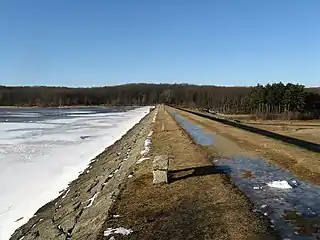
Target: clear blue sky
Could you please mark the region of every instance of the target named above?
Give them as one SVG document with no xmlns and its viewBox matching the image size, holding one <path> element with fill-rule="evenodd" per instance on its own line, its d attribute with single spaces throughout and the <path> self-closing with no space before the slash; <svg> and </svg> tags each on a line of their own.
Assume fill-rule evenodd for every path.
<svg viewBox="0 0 320 240">
<path fill-rule="evenodd" d="M 201 84 L 230 85 L 254 85 L 258 82 L 263 83 L 279 81 L 300 83 L 309 86 L 320 86 L 320 0 L 147 0 L 97 0 L 93 1 L 71 0 L 0 0 L 0 85 L 47 85 L 92 86 L 112 85 L 130 82 L 183 82 Z"/>
</svg>

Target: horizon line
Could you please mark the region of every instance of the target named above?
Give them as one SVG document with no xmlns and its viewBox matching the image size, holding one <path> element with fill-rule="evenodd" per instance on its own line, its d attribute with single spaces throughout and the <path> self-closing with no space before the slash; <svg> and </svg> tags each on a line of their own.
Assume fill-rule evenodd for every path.
<svg viewBox="0 0 320 240">
<path fill-rule="evenodd" d="M 128 85 L 140 84 L 157 85 L 183 85 L 198 86 L 219 87 L 246 87 L 244 88 L 254 87 L 258 85 L 259 84 L 264 86 L 268 84 L 280 83 L 281 82 L 284 84 L 292 83 L 293 84 L 298 84 L 302 85 L 306 88 L 320 88 L 320 84 L 319 86 L 309 86 L 302 84 L 298 83 L 286 82 L 279 81 L 277 82 L 271 82 L 264 84 L 258 83 L 255 85 L 231 85 L 225 84 L 227 85 L 215 84 L 197 84 L 181 82 L 181 83 L 177 82 L 171 83 L 167 83 L 141 82 L 133 82 L 116 84 L 104 85 L 97 85 L 87 86 L 81 85 L 77 86 L 71 85 L 31 85 L 2 85 L 0 83 L 0 87 L 34 87 L 34 88 L 38 87 L 67 88 L 97 88 L 114 87 Z"/>
</svg>

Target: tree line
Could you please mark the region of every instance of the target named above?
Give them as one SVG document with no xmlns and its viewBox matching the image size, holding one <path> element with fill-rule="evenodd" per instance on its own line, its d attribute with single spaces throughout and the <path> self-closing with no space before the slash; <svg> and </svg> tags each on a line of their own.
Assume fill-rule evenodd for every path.
<svg viewBox="0 0 320 240">
<path fill-rule="evenodd" d="M 106 87 L 84 88 L 48 87 L 12 87 L 0 86 L 0 105 L 5 106 L 35 106 L 48 107 L 67 106 L 86 105 L 90 106 L 97 105 L 117 106 L 130 105 L 149 105 L 161 103 L 193 108 L 205 108 L 214 110 L 222 113 L 237 114 L 251 114 L 263 118 L 277 118 L 281 117 L 292 118 L 302 117 L 313 118 L 319 118 L 320 104 L 320 93 L 319 88 L 310 89 L 298 84 L 285 84 L 281 83 L 277 83 L 264 85 L 258 85 L 254 87 L 235 87 L 203 86 L 184 84 L 127 84 L 123 85 Z"/>
</svg>

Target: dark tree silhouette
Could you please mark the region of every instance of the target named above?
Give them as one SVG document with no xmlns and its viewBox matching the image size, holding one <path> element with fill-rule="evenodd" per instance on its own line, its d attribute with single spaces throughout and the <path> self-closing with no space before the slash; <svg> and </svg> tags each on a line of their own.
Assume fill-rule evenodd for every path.
<svg viewBox="0 0 320 240">
<path fill-rule="evenodd" d="M 160 103 L 164 103 L 183 107 L 211 109 L 220 112 L 232 114 L 251 114 L 261 118 L 296 118 L 300 117 L 313 118 L 319 118 L 320 104 L 320 88 L 313 88 L 307 89 L 301 85 L 288 83 L 286 84 L 278 83 L 264 85 L 258 85 L 254 87 L 231 87 L 209 86 L 201 86 L 185 84 L 129 84 L 116 86 L 93 88 L 40 87 L 12 87 L 0 86 L 0 105 L 15 106 L 36 106 L 49 107 L 53 106 L 102 105 L 112 106 L 133 105 L 148 105 Z"/>
</svg>

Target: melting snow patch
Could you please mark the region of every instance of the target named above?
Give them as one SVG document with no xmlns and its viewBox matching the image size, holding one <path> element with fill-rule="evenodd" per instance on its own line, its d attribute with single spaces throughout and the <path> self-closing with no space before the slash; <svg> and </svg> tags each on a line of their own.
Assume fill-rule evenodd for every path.
<svg viewBox="0 0 320 240">
<path fill-rule="evenodd" d="M 151 158 L 149 157 L 144 157 L 140 159 L 135 163 L 138 164 L 139 164 L 145 161 L 145 160 L 149 160 Z"/>
<path fill-rule="evenodd" d="M 153 124 L 156 120 L 156 116 L 157 117 L 158 112 L 157 109 L 153 118 L 152 122 Z"/>
<path fill-rule="evenodd" d="M 131 173 L 128 177 L 128 178 L 132 178 L 133 176 Z"/>
<path fill-rule="evenodd" d="M 148 133 L 148 137 L 151 137 L 153 133 L 153 131 L 150 131 L 149 135 Z"/>
<path fill-rule="evenodd" d="M 130 235 L 133 231 L 130 229 L 126 229 L 122 227 L 118 227 L 120 228 L 114 228 L 116 229 L 109 228 L 105 231 L 104 232 L 104 236 L 108 236 L 112 234 L 120 234 L 126 236 L 126 235 Z"/>
<path fill-rule="evenodd" d="M 70 191 L 70 189 L 68 189 L 64 195 L 63 194 L 62 199 L 64 199 Z"/>
<path fill-rule="evenodd" d="M 97 197 L 97 195 L 100 193 L 98 192 L 94 194 L 93 197 L 92 197 L 86 202 L 90 202 L 89 203 L 86 207 L 83 208 L 88 208 L 92 206 L 93 202 Z"/>
<path fill-rule="evenodd" d="M 144 147 L 145 146 L 144 150 L 143 150 L 139 153 L 143 156 L 147 154 L 148 154 L 148 153 L 150 150 L 151 141 L 148 137 L 145 141 Z"/>
<path fill-rule="evenodd" d="M 150 139 L 146 139 L 145 142 L 145 147 L 152 145 L 151 144 L 151 140 Z"/>
<path fill-rule="evenodd" d="M 270 187 L 284 189 L 290 189 L 292 188 L 286 180 L 281 180 L 277 181 L 273 181 L 266 184 Z"/>
<path fill-rule="evenodd" d="M 146 155 L 148 152 L 148 150 L 146 149 L 143 150 L 139 153 L 142 155 Z"/>
<path fill-rule="evenodd" d="M 121 216 L 119 215 L 113 215 L 113 218 L 119 218 Z"/>
<path fill-rule="evenodd" d="M 110 240 L 115 240 L 115 236 L 114 238 L 113 236 L 108 239 Z"/>
</svg>

